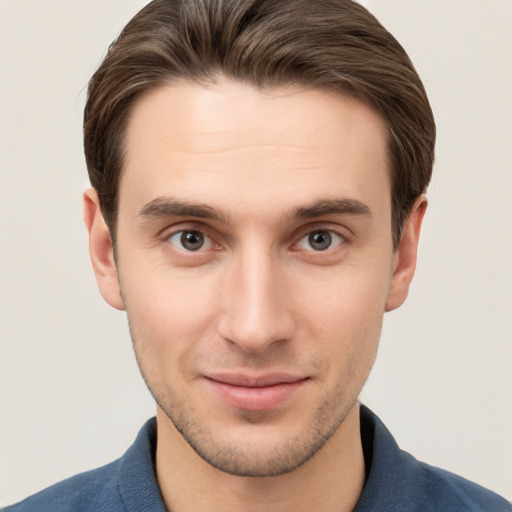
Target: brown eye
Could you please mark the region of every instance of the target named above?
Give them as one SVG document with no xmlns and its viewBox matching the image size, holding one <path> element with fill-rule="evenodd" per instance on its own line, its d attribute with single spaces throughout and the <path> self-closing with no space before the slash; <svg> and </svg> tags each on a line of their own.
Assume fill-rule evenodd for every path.
<svg viewBox="0 0 512 512">
<path fill-rule="evenodd" d="M 332 237 L 330 233 L 326 231 L 318 231 L 311 233 L 308 237 L 308 242 L 311 247 L 312 248 L 317 251 L 323 251 L 327 249 L 331 246 L 332 242 Z"/>
<path fill-rule="evenodd" d="M 344 243 L 344 238 L 336 232 L 328 230 L 316 230 L 303 237 L 298 243 L 298 247 L 303 250 L 320 252 L 321 251 L 325 251 L 331 249 Z"/>
<path fill-rule="evenodd" d="M 201 233 L 194 231 L 188 232 L 183 232 L 180 240 L 183 247 L 188 250 L 195 251 L 201 249 L 204 244 L 204 237 Z"/>
<path fill-rule="evenodd" d="M 191 230 L 187 231 L 180 231 L 172 235 L 169 239 L 170 244 L 182 251 L 198 251 L 202 249 L 207 249 L 212 244 L 211 240 L 199 231 Z"/>
</svg>

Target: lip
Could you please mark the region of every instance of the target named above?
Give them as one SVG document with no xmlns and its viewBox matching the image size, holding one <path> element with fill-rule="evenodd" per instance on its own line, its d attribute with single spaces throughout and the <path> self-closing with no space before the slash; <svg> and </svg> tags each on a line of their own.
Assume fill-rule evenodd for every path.
<svg viewBox="0 0 512 512">
<path fill-rule="evenodd" d="M 250 411 L 261 411 L 273 409 L 285 405 L 290 401 L 296 393 L 306 382 L 309 378 L 282 373 L 272 373 L 258 376 L 253 376 L 242 374 L 217 374 L 204 376 L 207 384 L 219 398 L 232 407 Z"/>
</svg>

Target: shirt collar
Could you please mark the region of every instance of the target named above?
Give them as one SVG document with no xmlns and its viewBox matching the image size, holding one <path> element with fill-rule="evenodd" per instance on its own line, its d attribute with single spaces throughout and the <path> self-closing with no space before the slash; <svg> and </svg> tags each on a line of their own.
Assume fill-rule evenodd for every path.
<svg viewBox="0 0 512 512">
<path fill-rule="evenodd" d="M 156 451 L 156 418 L 151 418 L 141 429 L 135 441 L 121 459 L 117 476 L 119 492 L 125 508 L 128 512 L 139 512 L 143 510 L 154 512 L 167 512 L 157 483 L 154 459 Z"/>
<path fill-rule="evenodd" d="M 361 435 L 367 471 L 367 476 L 365 485 L 354 512 L 369 512 L 387 510 L 399 511 L 403 510 L 412 511 L 416 510 L 414 502 L 418 504 L 418 482 L 422 478 L 417 474 L 420 470 L 414 458 L 400 449 L 391 434 L 378 417 L 362 404 L 360 409 L 361 423 Z M 156 419 L 152 418 L 143 426 L 134 443 L 121 459 L 117 477 L 120 495 L 127 511 L 151 510 L 153 512 L 167 512 L 157 483 L 155 469 L 156 435 Z M 424 508 L 421 512 L 428 512 Z M 416 499 L 412 500 L 413 495 Z"/>
<path fill-rule="evenodd" d="M 421 470 L 417 461 L 408 453 L 401 451 L 393 437 L 379 418 L 362 404 L 360 408 L 361 428 L 361 434 L 367 470 L 366 482 L 354 512 L 379 512 L 386 510 L 415 512 L 421 504 L 421 512 L 429 512 L 430 508 L 427 499 L 422 499 L 424 490 L 419 483 L 422 479 Z"/>
</svg>

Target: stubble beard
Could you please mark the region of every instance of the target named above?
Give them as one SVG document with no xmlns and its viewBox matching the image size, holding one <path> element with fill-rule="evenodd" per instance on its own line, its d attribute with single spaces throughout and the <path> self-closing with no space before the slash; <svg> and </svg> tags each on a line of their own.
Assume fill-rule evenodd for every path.
<svg viewBox="0 0 512 512">
<path fill-rule="evenodd" d="M 136 342 L 133 338 L 136 359 L 143 378 L 156 403 L 165 414 L 176 430 L 199 457 L 211 466 L 225 473 L 242 477 L 269 477 L 282 475 L 292 472 L 304 464 L 320 450 L 339 428 L 357 401 L 357 396 L 348 402 L 343 389 L 336 389 L 329 398 L 319 405 L 315 413 L 299 434 L 292 438 L 287 438 L 279 443 L 270 444 L 252 444 L 250 438 L 242 444 L 231 440 L 226 436 L 213 435 L 207 423 L 198 419 L 195 410 L 184 402 L 167 396 L 163 383 L 155 382 L 149 372 L 145 370 Z M 257 429 L 260 424 L 263 429 L 265 421 L 260 412 L 240 411 L 237 420 Z M 338 413 L 333 415 L 333 410 Z"/>
<path fill-rule="evenodd" d="M 337 430 L 346 418 L 353 405 L 345 407 L 339 416 L 335 418 L 330 417 L 329 411 L 334 405 L 330 401 L 323 404 L 318 408 L 313 419 L 302 434 L 287 440 L 279 445 L 274 444 L 264 446 L 251 444 L 250 439 L 242 445 L 232 442 L 228 438 L 216 439 L 211 433 L 206 424 L 203 428 L 193 417 L 193 411 L 179 411 L 174 407 L 162 403 L 161 397 L 148 386 L 156 402 L 188 445 L 206 462 L 213 467 L 223 472 L 236 476 L 247 477 L 267 477 L 283 475 L 292 472 L 308 461 L 321 449 Z M 239 421 L 254 425 L 254 429 L 258 429 L 258 421 L 252 413 L 240 413 Z"/>
<path fill-rule="evenodd" d="M 252 445 L 249 439 L 244 445 L 237 444 L 226 439 L 215 439 L 206 428 L 201 428 L 190 415 L 177 412 L 171 408 L 167 407 L 153 394 L 157 403 L 189 446 L 206 462 L 218 470 L 231 475 L 247 477 L 262 477 L 277 476 L 292 472 L 304 464 L 320 450 L 343 422 L 350 410 L 345 412 L 333 421 L 328 414 L 331 404 L 326 404 L 318 408 L 314 419 L 302 434 L 277 445 Z M 257 422 L 251 413 L 240 414 L 240 421 L 254 424 L 254 428 L 258 429 Z M 325 427 L 328 421 L 332 422 L 329 428 Z"/>
<path fill-rule="evenodd" d="M 137 340 L 129 321 L 130 332 L 137 362 L 143 378 L 154 400 L 170 421 L 172 425 L 198 456 L 211 466 L 225 473 L 242 477 L 270 477 L 282 475 L 292 472 L 307 462 L 322 448 L 341 426 L 357 402 L 359 394 L 373 365 L 374 359 L 369 364 L 366 375 L 358 389 L 352 388 L 353 382 L 346 386 L 341 383 L 323 400 L 300 433 L 292 438 L 287 438 L 279 443 L 269 444 L 252 444 L 250 438 L 243 444 L 231 441 L 225 436 L 212 434 L 206 421 L 198 420 L 196 411 L 184 401 L 171 396 L 166 390 L 166 385 L 143 364 L 143 360 L 148 359 L 141 356 L 145 349 L 143 340 Z M 256 430 L 261 418 L 258 414 L 247 411 L 240 411 L 238 421 L 252 424 Z"/>
</svg>

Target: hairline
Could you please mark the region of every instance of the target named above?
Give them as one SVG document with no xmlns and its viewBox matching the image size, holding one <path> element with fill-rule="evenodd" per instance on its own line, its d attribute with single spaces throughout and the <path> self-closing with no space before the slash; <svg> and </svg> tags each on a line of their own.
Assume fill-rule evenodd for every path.
<svg viewBox="0 0 512 512">
<path fill-rule="evenodd" d="M 173 76 L 169 75 L 166 79 L 151 84 L 134 94 L 129 105 L 126 109 L 120 134 L 121 138 L 119 154 L 120 170 L 116 180 L 115 205 L 109 218 L 103 211 L 113 244 L 116 245 L 117 237 L 117 224 L 119 212 L 120 186 L 125 170 L 128 147 L 127 137 L 130 123 L 137 104 L 149 95 L 161 90 L 179 85 L 194 85 L 200 87 L 206 87 L 218 84 L 220 80 L 225 79 L 233 83 L 247 86 L 261 92 L 269 92 L 292 88 L 298 91 L 318 91 L 335 94 L 341 99 L 352 99 L 363 104 L 372 110 L 385 125 L 385 144 L 386 154 L 385 169 L 389 176 L 389 185 L 391 213 L 390 221 L 392 229 L 391 233 L 394 249 L 397 249 L 400 233 L 394 233 L 395 219 L 396 212 L 393 203 L 393 184 L 396 172 L 393 168 L 391 156 L 391 148 L 393 132 L 385 115 L 370 101 L 361 94 L 350 90 L 323 84 L 316 85 L 305 81 L 301 82 L 290 80 L 276 80 L 272 83 L 260 84 L 228 76 L 220 71 L 213 71 L 204 77 Z M 402 227 L 404 219 L 398 225 Z"/>
</svg>

